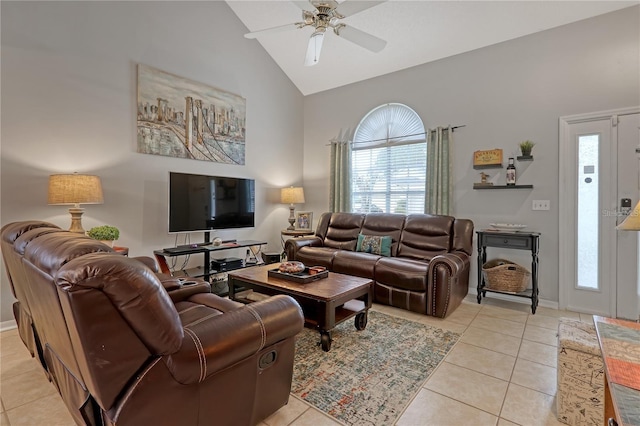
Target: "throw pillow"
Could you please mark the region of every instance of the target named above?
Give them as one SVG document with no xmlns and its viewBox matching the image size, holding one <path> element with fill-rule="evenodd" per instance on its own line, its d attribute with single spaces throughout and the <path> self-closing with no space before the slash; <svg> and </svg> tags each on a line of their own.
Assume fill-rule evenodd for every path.
<svg viewBox="0 0 640 426">
<path fill-rule="evenodd" d="M 373 236 L 369 235 L 359 234 L 357 244 L 356 251 L 369 253 L 376 254 L 389 257 L 391 254 L 391 250 L 392 238 L 389 236 Z"/>
</svg>

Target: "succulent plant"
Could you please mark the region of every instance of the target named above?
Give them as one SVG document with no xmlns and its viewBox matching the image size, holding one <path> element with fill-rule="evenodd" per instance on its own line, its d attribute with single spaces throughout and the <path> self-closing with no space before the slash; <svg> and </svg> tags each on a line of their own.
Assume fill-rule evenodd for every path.
<svg viewBox="0 0 640 426">
<path fill-rule="evenodd" d="M 525 141 L 519 143 L 519 146 L 521 150 L 523 156 L 529 156 L 531 153 L 532 148 L 535 146 L 535 143 L 529 140 L 525 140 Z"/>
</svg>

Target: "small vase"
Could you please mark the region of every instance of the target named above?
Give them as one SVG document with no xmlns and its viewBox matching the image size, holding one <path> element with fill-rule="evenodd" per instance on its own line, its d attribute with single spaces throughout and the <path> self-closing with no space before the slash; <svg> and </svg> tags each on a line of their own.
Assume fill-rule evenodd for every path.
<svg viewBox="0 0 640 426">
<path fill-rule="evenodd" d="M 102 243 L 108 245 L 109 247 L 113 247 L 114 243 L 114 240 L 100 240 Z"/>
</svg>

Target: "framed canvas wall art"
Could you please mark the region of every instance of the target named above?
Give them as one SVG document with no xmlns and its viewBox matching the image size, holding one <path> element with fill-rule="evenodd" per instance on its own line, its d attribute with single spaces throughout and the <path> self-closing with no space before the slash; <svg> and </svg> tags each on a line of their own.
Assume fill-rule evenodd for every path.
<svg viewBox="0 0 640 426">
<path fill-rule="evenodd" d="M 144 65 L 138 64 L 137 120 L 137 152 L 144 153 L 232 164 L 245 165 L 246 100 L 237 95 Z"/>
</svg>

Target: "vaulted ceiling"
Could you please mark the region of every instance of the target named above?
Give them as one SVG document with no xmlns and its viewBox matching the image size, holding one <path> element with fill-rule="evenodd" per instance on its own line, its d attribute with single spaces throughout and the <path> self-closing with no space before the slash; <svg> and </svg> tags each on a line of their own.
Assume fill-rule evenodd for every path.
<svg viewBox="0 0 640 426">
<path fill-rule="evenodd" d="M 291 23 L 290 29 L 259 35 L 257 41 L 283 70 L 305 96 L 476 49 L 638 4 L 640 1 L 462 1 L 388 0 L 342 20 L 343 23 L 387 41 L 385 48 L 378 53 L 374 53 L 328 31 L 325 35 L 319 62 L 311 67 L 303 65 L 309 38 L 313 32 L 313 26 L 297 29 L 293 23 L 303 21 L 301 7 L 313 11 L 313 5 L 284 0 L 270 1 L 252 1 L 226 0 L 230 7 L 251 32 Z M 345 0 L 352 3 L 360 0 Z"/>
</svg>

